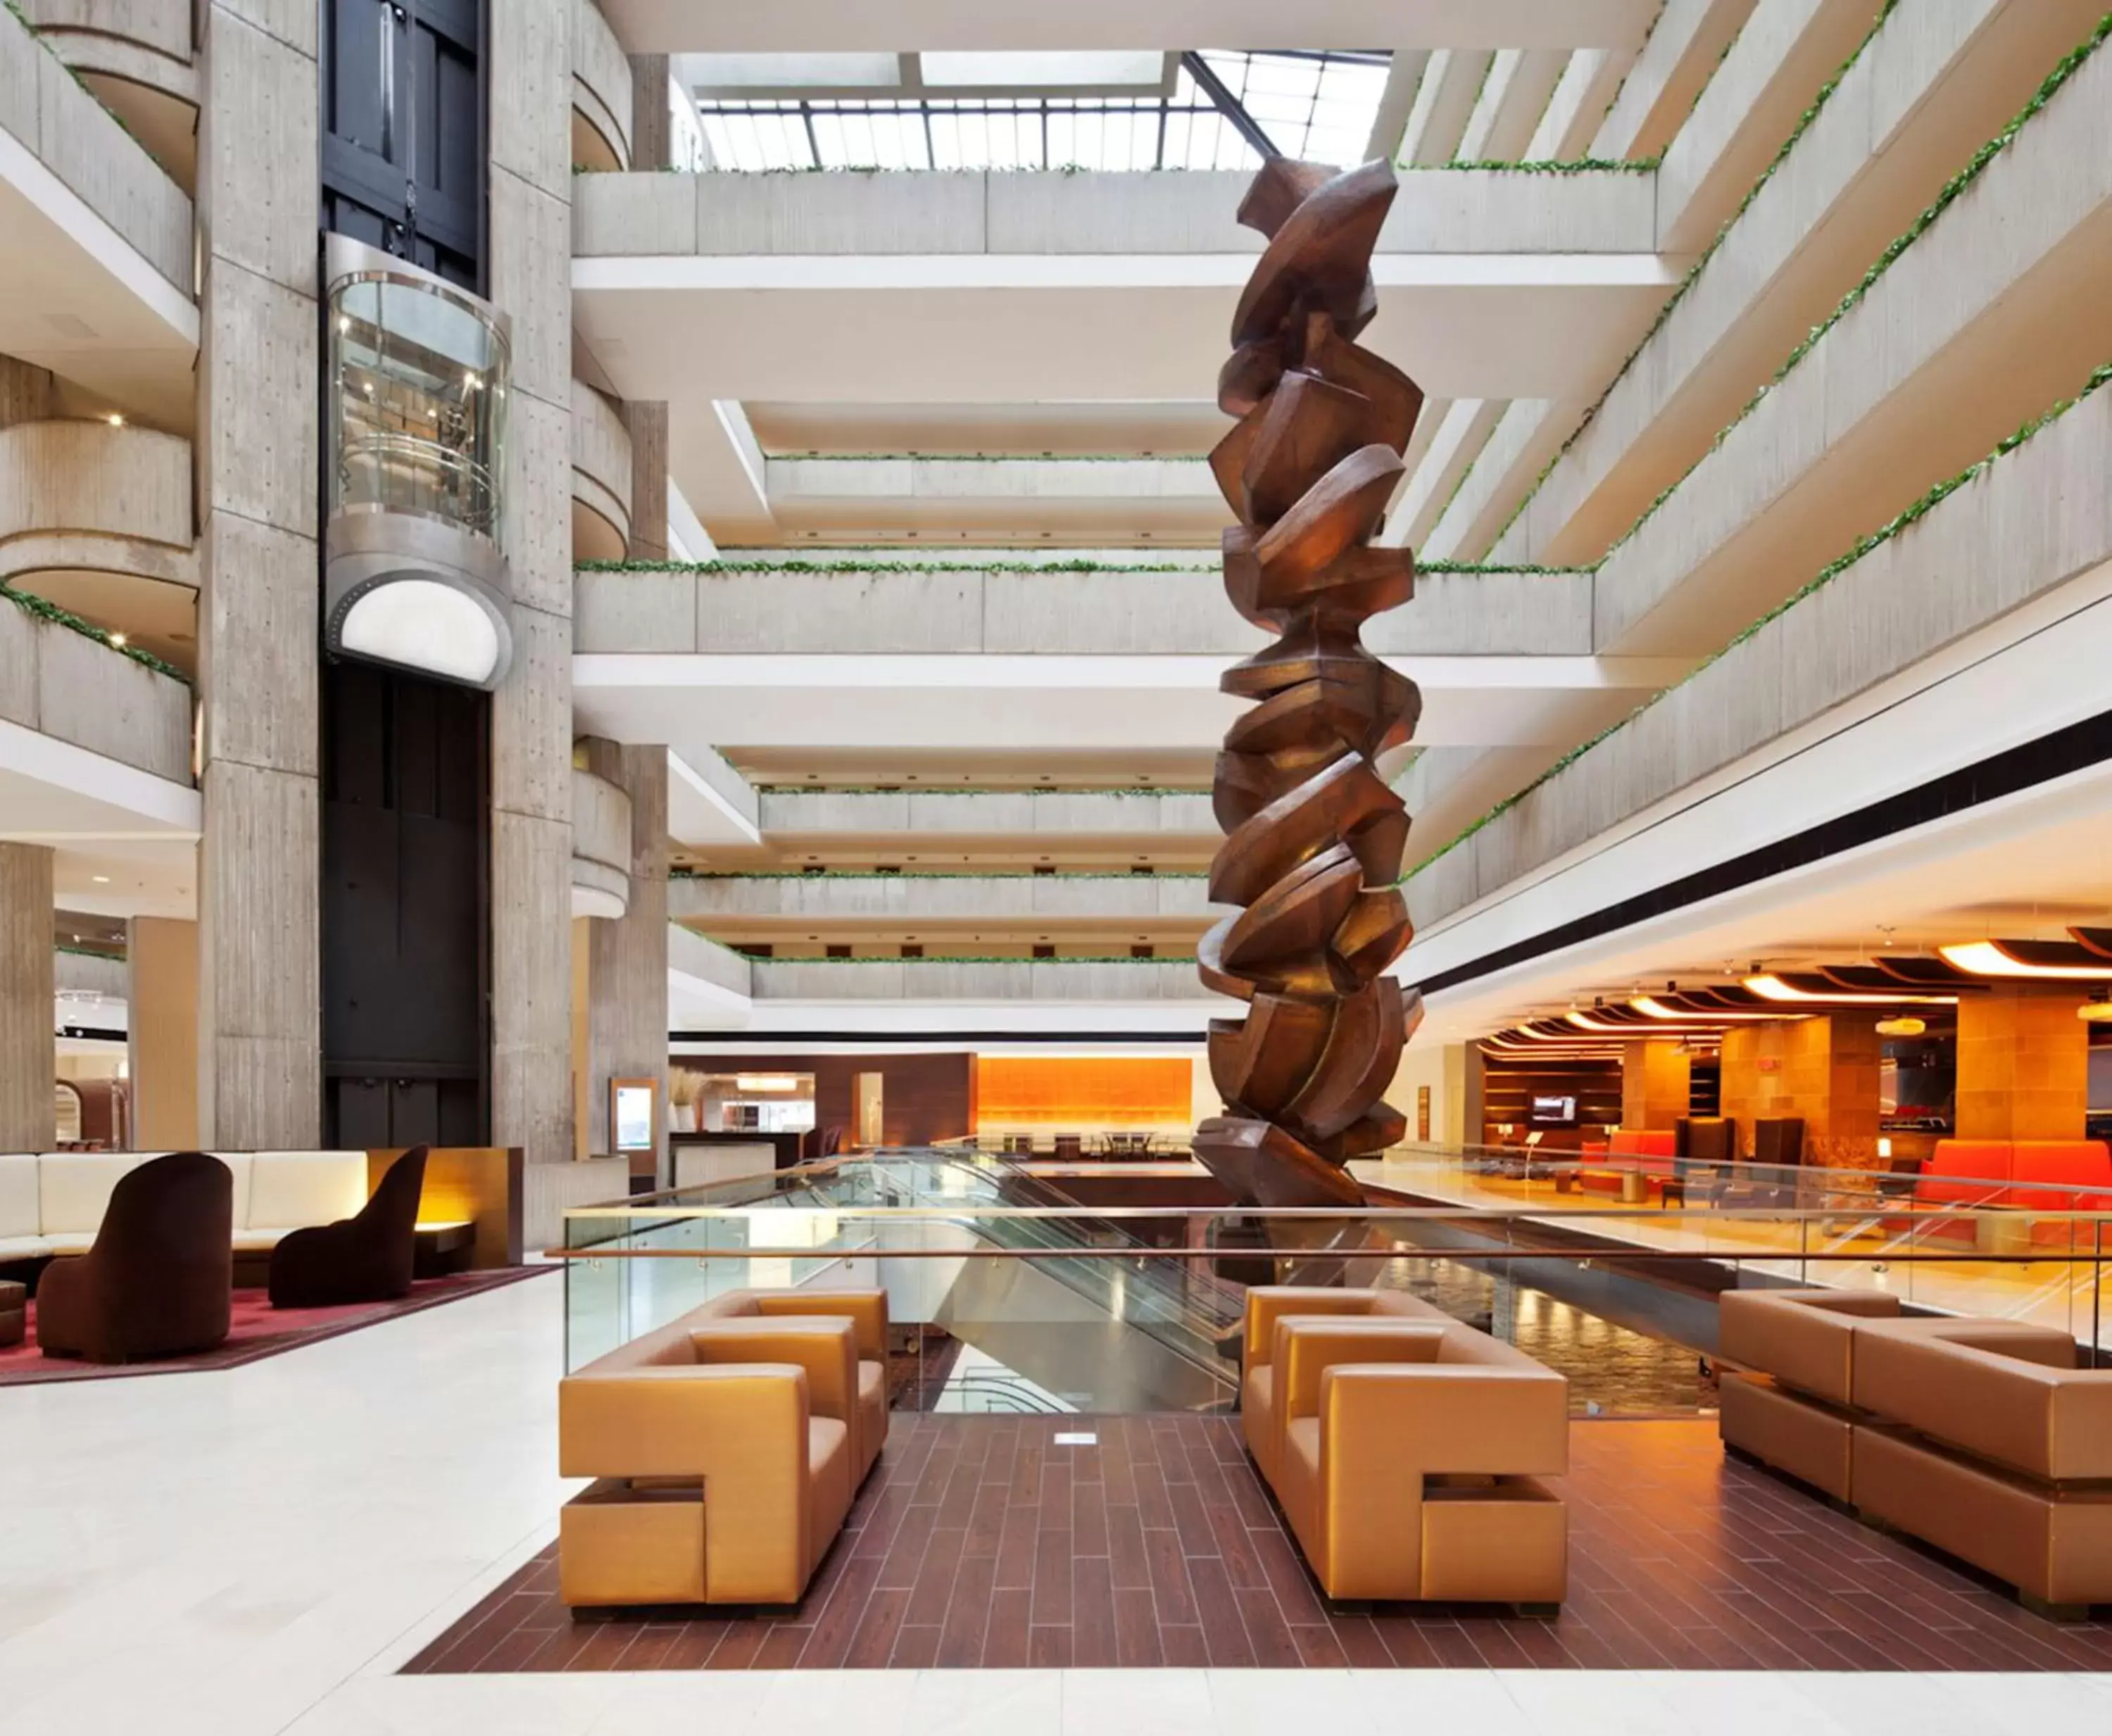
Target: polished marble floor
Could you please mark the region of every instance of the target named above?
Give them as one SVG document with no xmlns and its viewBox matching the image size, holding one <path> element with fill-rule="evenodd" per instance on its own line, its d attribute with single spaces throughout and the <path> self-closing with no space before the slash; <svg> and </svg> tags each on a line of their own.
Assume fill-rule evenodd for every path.
<svg viewBox="0 0 2112 1736">
<path fill-rule="evenodd" d="M 0 1735 L 457 1736 L 471 1730 L 546 1736 L 740 1736 L 997 1731 L 1006 1736 L 1158 1736 L 1333 1729 L 1523 1736 L 1706 1732 L 1714 1736 L 2024 1736 L 2104 1728 L 2112 1717 L 2112 1677 L 2086 1670 L 1987 1674 L 1550 1670 L 1160 1670 L 612 1672 L 474 1676 L 399 1674 L 403 1665 L 547 1545 L 567 1487 L 553 1471 L 554 1377 L 562 1355 L 562 1299 L 556 1285 L 536 1282 L 392 1321 L 243 1369 L 173 1380 L 106 1381 L 0 1391 L 7 1497 L 0 1502 Z"/>
</svg>

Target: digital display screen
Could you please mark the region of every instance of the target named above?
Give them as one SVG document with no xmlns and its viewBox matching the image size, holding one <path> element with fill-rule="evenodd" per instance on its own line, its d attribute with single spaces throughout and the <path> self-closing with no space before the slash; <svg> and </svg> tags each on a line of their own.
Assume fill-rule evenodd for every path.
<svg viewBox="0 0 2112 1736">
<path fill-rule="evenodd" d="M 1574 1096 L 1536 1096 L 1532 1098 L 1531 1119 L 1533 1122 L 1558 1124 L 1574 1124 L 1577 1114 L 1577 1100 Z"/>
</svg>

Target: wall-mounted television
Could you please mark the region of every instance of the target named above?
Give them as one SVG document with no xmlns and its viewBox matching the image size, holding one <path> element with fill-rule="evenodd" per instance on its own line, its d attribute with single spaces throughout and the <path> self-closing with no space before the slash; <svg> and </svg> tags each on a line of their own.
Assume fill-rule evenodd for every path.
<svg viewBox="0 0 2112 1736">
<path fill-rule="evenodd" d="M 1536 1095 L 1532 1098 L 1530 1120 L 1536 1124 L 1564 1126 L 1574 1125 L 1577 1121 L 1577 1097 L 1573 1095 Z"/>
</svg>

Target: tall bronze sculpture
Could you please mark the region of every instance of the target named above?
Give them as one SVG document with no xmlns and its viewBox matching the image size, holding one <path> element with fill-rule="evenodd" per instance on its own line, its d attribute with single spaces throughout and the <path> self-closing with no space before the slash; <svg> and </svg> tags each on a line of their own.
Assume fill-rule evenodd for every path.
<svg viewBox="0 0 2112 1736">
<path fill-rule="evenodd" d="M 1223 676 L 1222 690 L 1255 702 L 1227 734 L 1214 773 L 1214 813 L 1227 836 L 1213 858 L 1208 891 L 1213 902 L 1242 907 L 1211 928 L 1198 948 L 1204 985 L 1250 1003 L 1245 1018 L 1212 1021 L 1209 1061 L 1228 1114 L 1202 1123 L 1193 1150 L 1240 1204 L 1271 1206 L 1355 1205 L 1363 1196 L 1344 1165 L 1400 1137 L 1404 1118 L 1383 1100 L 1405 1041 L 1421 1018 L 1420 1000 L 1386 974 L 1412 932 L 1398 882 L 1409 818 L 1373 762 L 1411 738 L 1421 707 L 1417 687 L 1362 646 L 1361 624 L 1412 595 L 1411 553 L 1368 546 L 1397 485 L 1423 394 L 1404 374 L 1354 341 L 1377 312 L 1369 259 L 1397 184 L 1382 161 L 1347 171 L 1275 157 L 1255 177 L 1238 216 L 1269 242 L 1238 303 L 1218 402 L 1240 421 L 1210 455 L 1214 476 L 1240 521 L 1222 538 L 1225 586 L 1236 608 L 1277 640 Z"/>
</svg>

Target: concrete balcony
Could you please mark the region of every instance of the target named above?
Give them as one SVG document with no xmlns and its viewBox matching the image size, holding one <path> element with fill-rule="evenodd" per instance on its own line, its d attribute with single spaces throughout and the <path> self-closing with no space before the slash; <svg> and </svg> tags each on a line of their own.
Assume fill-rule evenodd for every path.
<svg viewBox="0 0 2112 1736">
<path fill-rule="evenodd" d="M 0 584 L 37 595 L 188 672 L 194 662 L 198 569 L 193 540 L 192 452 L 188 440 L 149 429 L 85 420 L 46 420 L 0 427 Z"/>
<path fill-rule="evenodd" d="M 620 413 L 602 394 L 575 377 L 571 383 L 572 544 L 575 560 L 621 560 L 627 554 L 630 526 L 632 458 L 630 435 Z"/>
<path fill-rule="evenodd" d="M 971 856 L 1030 863 L 1043 859 L 1124 861 L 1146 857 L 1156 866 L 1201 867 L 1222 840 L 1207 795 L 999 791 L 959 793 L 826 791 L 812 792 L 764 792 L 759 800 L 759 824 L 767 846 L 786 859 L 809 854 L 886 863 Z"/>
<path fill-rule="evenodd" d="M 1177 544 L 1216 544 L 1226 517 L 1226 506 L 1205 462 L 1199 458 L 861 457 L 812 456 L 767 458 L 764 469 L 771 516 L 786 536 L 829 540 L 859 540 L 940 526 L 954 535 L 1091 544 L 1134 538 Z"/>
<path fill-rule="evenodd" d="M 574 917 L 621 918 L 628 909 L 631 854 L 631 804 L 629 795 L 617 785 L 580 766 L 572 769 L 572 807 L 571 911 Z"/>
<path fill-rule="evenodd" d="M 928 959 L 918 960 L 756 960 L 752 963 L 753 999 L 758 1001 L 956 1003 L 1057 1003 L 1184 1002 L 1227 1005 L 1201 989 L 1193 959 L 1157 961 L 1054 959 L 1044 960 Z"/>
<path fill-rule="evenodd" d="M 1780 603 L 1832 559 L 2061 398 L 2073 394 L 2112 349 L 2112 52 L 2089 58 L 1873 284 L 1597 570 L 1595 587 L 1595 644 L 1627 653 L 1706 654 Z"/>
<path fill-rule="evenodd" d="M 1236 615 L 1215 564 L 1170 572 L 1112 566 L 1099 570 L 1000 570 L 936 564 L 925 570 L 802 571 L 794 567 L 718 567 L 699 572 L 581 572 L 575 581 L 575 649 L 580 652 L 741 654 L 1249 655 L 1268 644 L 1268 636 Z M 1577 657 L 1591 654 L 1591 575 L 1450 572 L 1419 574 L 1414 600 L 1369 625 L 1364 643 L 1383 655 Z M 961 463 L 960 472 L 1004 471 L 1005 463 Z M 1213 489 L 1210 498 L 1220 526 L 1227 511 Z"/>
<path fill-rule="evenodd" d="M 1109 953 L 1138 942 L 1189 950 L 1220 910 L 1208 904 L 1200 874 L 984 874 L 966 873 L 695 875 L 670 881 L 670 917 L 725 941 L 743 944 L 821 942 L 985 941 L 1072 943 L 1072 949 Z"/>
<path fill-rule="evenodd" d="M 73 628 L 43 617 L 0 594 L 0 835 L 54 843 L 98 838 L 129 841 L 129 845 L 195 836 L 201 820 L 199 799 L 192 782 L 193 697 L 189 686 Z"/>
<path fill-rule="evenodd" d="M 1194 400 L 1222 363 L 1222 333 L 1261 242 L 1234 222 L 1243 173 L 880 172 L 588 175 L 574 187 L 574 307 L 582 336 L 619 394 L 669 401 L 678 480 L 694 507 L 717 525 L 754 495 L 714 401 L 942 404 Z M 1557 175 L 1436 171 L 1405 175 L 1374 262 L 1385 312 L 1370 340 L 1438 399 L 1595 396 L 1641 337 L 1681 271 L 1658 250 L 1652 176 L 1610 171 Z"/>
<path fill-rule="evenodd" d="M 200 74 L 193 57 L 192 7 L 167 0 L 19 0 L 18 8 L 56 55 L 148 150 L 186 194 L 194 190 Z"/>
<path fill-rule="evenodd" d="M 1409 904 L 1420 930 L 1404 972 L 1412 980 L 1447 970 L 1604 907 L 2078 723 L 2104 709 L 2103 687 L 2089 675 L 2112 650 L 2112 503 L 2101 482 L 2112 471 L 2112 385 L 2095 392 L 1502 811 L 1408 882 Z M 1964 886 L 1988 909 L 2060 908 L 2048 877 L 2078 873 L 2094 889 L 2101 845 L 2029 841 L 2011 814 L 1968 807 L 1954 814 L 1960 843 L 1923 843 L 1920 827 L 1880 842 L 1904 856 L 1923 898 L 1955 904 Z M 2036 799 L 2052 811 L 2034 824 L 2103 823 L 2103 779 L 2060 778 Z M 1745 897 L 1777 934 L 1820 932 L 1778 914 L 1789 892 L 1764 883 Z M 1755 937 L 1735 930 L 1696 944 L 1698 957 L 1746 956 Z M 1967 848 L 2004 854 L 1968 873 L 1947 852 Z M 1886 916 L 1904 925 L 1915 913 L 1905 886 Z M 1844 873 L 1862 875 L 1866 850 L 1842 858 Z"/>
<path fill-rule="evenodd" d="M 1536 490 L 1536 464 L 1493 504 L 1497 523 L 1509 522 L 1491 559 L 1561 563 L 1596 561 L 1661 491 L 1680 477 L 1807 333 L 1831 312 L 1868 266 L 1878 244 L 1902 233 L 1973 153 L 2023 107 L 2054 62 L 2082 39 L 2101 11 L 2096 0 L 1981 0 L 1969 7 L 1896 10 L 1850 66 L 1818 114 L 1732 226 L 1676 308 L 1609 391 L 1594 416 Z M 1664 172 L 1675 175 L 1700 145 L 1683 137 Z M 1713 112 L 1737 80 L 1725 80 L 1722 93 L 1713 80 L 1702 107 Z M 1516 503 L 1531 491 L 1530 504 L 1513 520 Z"/>
<path fill-rule="evenodd" d="M 594 171 L 627 171 L 631 159 L 633 91 L 630 64 L 621 43 L 594 0 L 571 0 L 571 159 L 574 168 Z"/>
<path fill-rule="evenodd" d="M 193 366 L 198 343 L 198 313 L 192 294 L 193 214 L 190 201 L 168 172 L 73 75 L 15 10 L 0 11 L 0 352 L 60 373 L 130 413 L 166 427 L 187 426 L 193 412 Z"/>
</svg>

